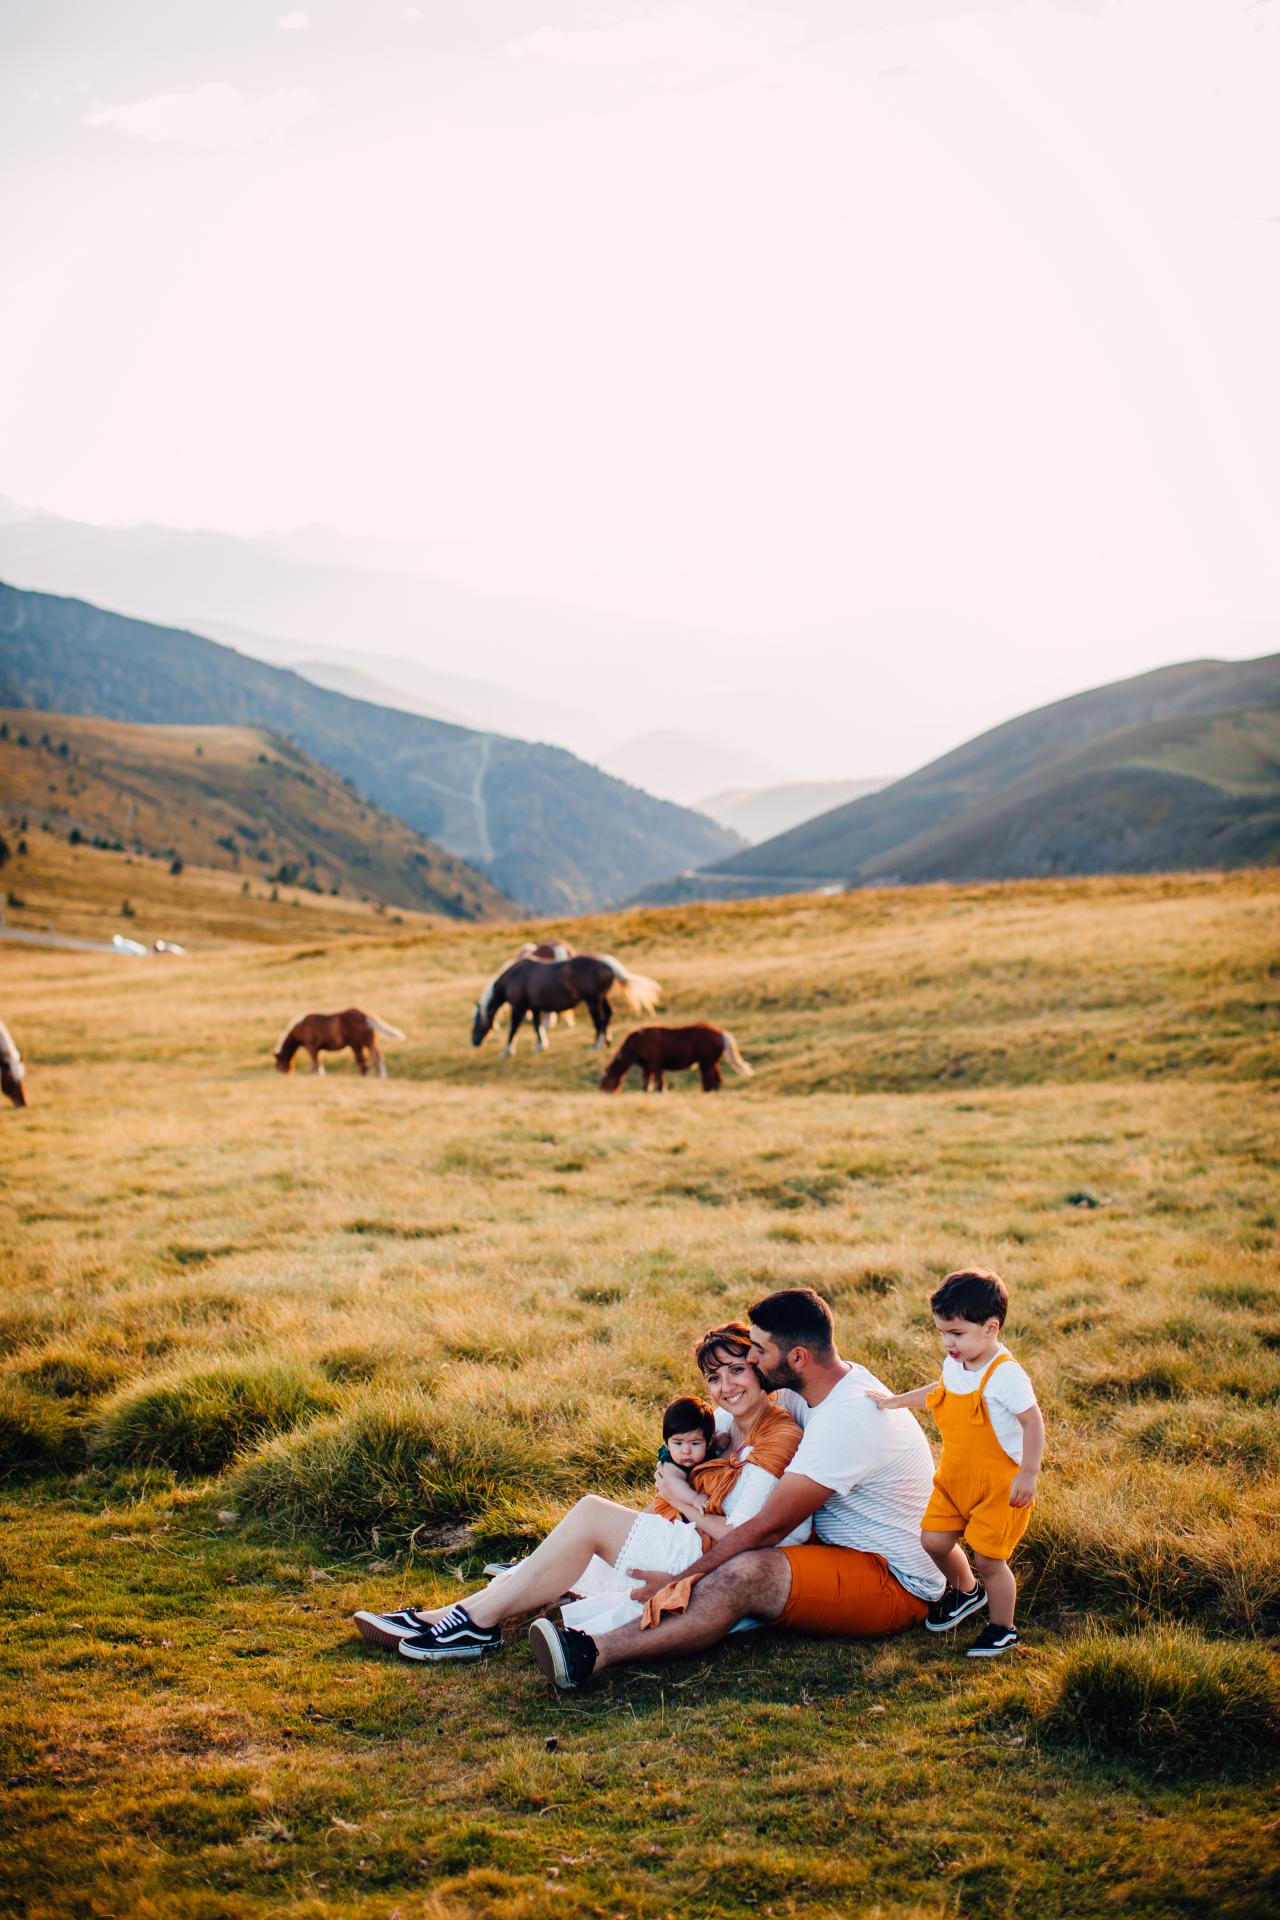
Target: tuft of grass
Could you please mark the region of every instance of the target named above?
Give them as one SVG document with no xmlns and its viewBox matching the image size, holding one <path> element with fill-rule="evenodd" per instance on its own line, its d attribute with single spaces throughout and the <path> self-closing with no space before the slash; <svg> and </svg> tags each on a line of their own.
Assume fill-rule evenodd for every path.
<svg viewBox="0 0 1280 1920">
<path fill-rule="evenodd" d="M 570 1395 L 557 1407 L 534 1394 L 522 1405 L 522 1384 L 490 1386 L 484 1397 L 456 1375 L 452 1394 L 436 1399 L 414 1391 L 377 1390 L 330 1417 L 264 1444 L 240 1468 L 233 1485 L 237 1503 L 287 1534 L 318 1534 L 336 1545 L 366 1540 L 373 1532 L 406 1536 L 417 1527 L 472 1520 L 487 1528 L 486 1537 L 527 1540 L 528 1529 L 512 1520 L 512 1490 L 535 1485 L 548 1506 L 559 1501 L 559 1512 L 574 1494 L 627 1486 L 652 1475 L 652 1421 L 614 1410 L 612 1428 L 603 1427 L 603 1405 L 582 1406 L 578 1397 Z M 579 1424 L 584 1415 L 595 1439 L 584 1454 Z"/>
<path fill-rule="evenodd" d="M 93 1445 L 95 1459 L 117 1466 L 167 1466 L 183 1476 L 205 1476 L 221 1472 L 236 1455 L 266 1436 L 282 1432 L 335 1405 L 335 1390 L 315 1371 L 286 1361 L 249 1359 L 177 1371 L 124 1388 L 104 1407 Z"/>
<path fill-rule="evenodd" d="M 120 1360 L 86 1346 L 65 1344 L 49 1347 L 17 1368 L 17 1378 L 32 1391 L 53 1398 L 85 1402 L 98 1399 L 118 1386 L 125 1369 Z"/>
<path fill-rule="evenodd" d="M 1261 1645 L 1215 1643 L 1189 1627 L 1169 1626 L 1125 1636 L 1094 1629 L 1072 1644 L 1054 1664 L 1038 1703 L 1037 1716 L 1044 1735 L 1101 1754 L 1155 1758 L 1171 1770 L 1212 1773 L 1273 1747 L 1280 1736 L 1280 1661 Z"/>
<path fill-rule="evenodd" d="M 84 1460 L 84 1440 L 80 1425 L 68 1409 L 49 1399 L 5 1383 L 0 1386 L 0 1473 L 23 1477 L 41 1472 L 71 1469 Z"/>
</svg>

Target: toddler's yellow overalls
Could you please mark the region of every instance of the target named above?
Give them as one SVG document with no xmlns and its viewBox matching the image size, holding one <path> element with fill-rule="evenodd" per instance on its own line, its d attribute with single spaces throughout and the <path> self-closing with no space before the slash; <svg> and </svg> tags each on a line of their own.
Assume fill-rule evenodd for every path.
<svg viewBox="0 0 1280 1920">
<path fill-rule="evenodd" d="M 934 1478 L 933 1489 L 922 1523 L 922 1530 L 962 1534 L 976 1551 L 994 1560 L 1007 1560 L 1027 1527 L 1032 1507 L 1013 1508 L 1009 1503 L 1009 1490 L 1019 1469 L 997 1440 L 985 1403 L 985 1389 L 995 1370 L 1013 1356 L 999 1353 L 985 1371 L 975 1393 L 950 1395 L 941 1383 L 927 1398 L 942 1435 L 942 1455 Z"/>
</svg>

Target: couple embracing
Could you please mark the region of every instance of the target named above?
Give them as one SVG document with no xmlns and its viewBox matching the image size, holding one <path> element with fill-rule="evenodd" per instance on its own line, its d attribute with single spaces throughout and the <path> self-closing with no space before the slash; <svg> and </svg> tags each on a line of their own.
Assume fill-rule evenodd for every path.
<svg viewBox="0 0 1280 1920">
<path fill-rule="evenodd" d="M 888 1392 L 867 1368 L 838 1355 L 829 1306 L 809 1288 L 774 1292 L 751 1308 L 748 1320 L 712 1329 L 697 1345 L 696 1358 L 726 1451 L 698 1465 L 700 1402 L 672 1403 L 654 1507 L 642 1514 L 596 1494 L 582 1498 L 529 1557 L 453 1607 L 355 1614 L 361 1635 L 412 1660 L 471 1659 L 501 1647 L 501 1622 L 562 1604 L 562 1627 L 541 1616 L 530 1627 L 531 1650 L 543 1674 L 558 1688 L 578 1687 L 611 1667 L 702 1652 L 745 1622 L 810 1635 L 882 1637 L 920 1623 L 947 1583 L 921 1544 L 919 1527 L 933 1482 L 933 1460 L 925 1435 L 910 1412 L 877 1405 Z"/>
</svg>

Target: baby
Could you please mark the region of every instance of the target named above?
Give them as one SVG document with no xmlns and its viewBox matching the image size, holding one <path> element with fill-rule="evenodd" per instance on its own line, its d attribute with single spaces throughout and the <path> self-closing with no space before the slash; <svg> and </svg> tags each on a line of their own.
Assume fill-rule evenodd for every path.
<svg viewBox="0 0 1280 1920">
<path fill-rule="evenodd" d="M 935 1632 L 948 1630 L 987 1605 L 990 1620 L 968 1652 L 971 1656 L 995 1656 L 1018 1644 L 1014 1618 L 1017 1586 L 1008 1562 L 1028 1523 L 1044 1448 L 1045 1428 L 1031 1381 L 1000 1340 L 1008 1305 L 1007 1289 L 996 1274 L 977 1269 L 951 1273 L 932 1295 L 930 1303 L 945 1355 L 940 1380 L 896 1396 L 869 1387 L 866 1391 L 883 1409 L 930 1407 L 944 1443 L 930 1499 L 922 1520 L 921 1545 L 948 1581 L 946 1592 L 930 1608 L 925 1627 Z M 959 1543 L 963 1536 L 973 1548 L 976 1576 Z"/>
<path fill-rule="evenodd" d="M 710 1404 L 693 1396 L 683 1396 L 672 1401 L 665 1410 L 662 1425 L 663 1442 L 658 1453 L 659 1465 L 670 1464 L 682 1472 L 696 1492 L 710 1493 L 710 1488 L 698 1486 L 699 1476 L 697 1469 L 708 1464 L 719 1467 L 723 1464 L 711 1457 L 715 1433 L 715 1415 Z M 660 1494 L 648 1510 L 670 1520 L 689 1518 Z"/>
</svg>

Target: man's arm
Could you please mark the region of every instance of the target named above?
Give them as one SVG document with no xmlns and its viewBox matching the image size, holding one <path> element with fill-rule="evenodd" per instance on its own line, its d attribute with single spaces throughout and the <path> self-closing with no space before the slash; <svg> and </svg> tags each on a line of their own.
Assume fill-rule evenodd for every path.
<svg viewBox="0 0 1280 1920">
<path fill-rule="evenodd" d="M 685 1576 L 696 1582 L 743 1551 L 775 1546 L 825 1502 L 831 1490 L 803 1475 L 788 1472 L 782 1476 L 762 1508 L 754 1517 L 731 1529 L 690 1567 Z M 633 1590 L 633 1597 L 643 1602 L 671 1583 L 671 1573 L 628 1567 L 624 1571 L 643 1583 L 643 1590 Z"/>
</svg>

